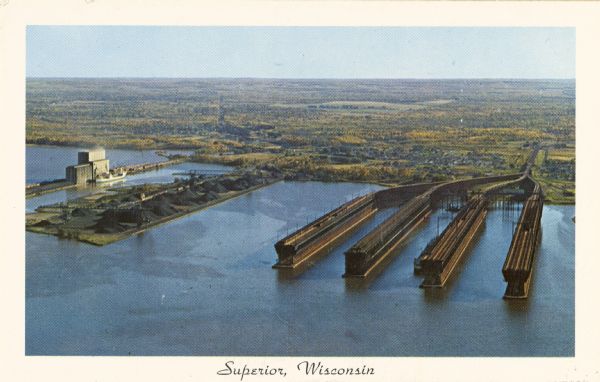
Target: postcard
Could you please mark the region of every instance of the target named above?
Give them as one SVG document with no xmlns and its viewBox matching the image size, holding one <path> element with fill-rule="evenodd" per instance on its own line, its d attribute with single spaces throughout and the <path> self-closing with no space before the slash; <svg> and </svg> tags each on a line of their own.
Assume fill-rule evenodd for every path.
<svg viewBox="0 0 600 382">
<path fill-rule="evenodd" d="M 11 349 L 5 354 L 7 376 L 24 380 L 210 380 L 220 381 L 407 380 L 487 380 L 599 381 L 595 328 L 593 236 L 594 150 L 598 108 L 593 106 L 598 58 L 594 45 L 599 31 L 593 20 L 600 12 L 598 3 L 281 2 L 142 4 L 134 6 L 99 0 L 50 4 L 3 3 L 2 49 L 6 62 L 6 117 L 3 159 L 7 166 L 5 230 L 5 295 L 12 314 L 4 324 Z"/>
</svg>

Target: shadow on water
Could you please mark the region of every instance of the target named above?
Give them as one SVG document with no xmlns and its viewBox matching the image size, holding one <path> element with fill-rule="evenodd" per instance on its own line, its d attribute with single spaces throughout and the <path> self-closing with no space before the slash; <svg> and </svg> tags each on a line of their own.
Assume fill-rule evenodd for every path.
<svg viewBox="0 0 600 382">
<path fill-rule="evenodd" d="M 395 272 L 399 270 L 390 265 L 400 260 L 400 256 L 407 255 L 405 252 L 414 238 L 426 231 L 427 225 L 435 224 L 439 226 L 439 220 L 448 220 L 441 228 L 443 229 L 454 218 L 454 214 L 438 216 L 436 221 L 429 217 L 419 224 L 417 228 L 408 235 L 396 249 L 371 271 L 367 277 L 352 277 L 344 278 L 344 283 L 346 292 L 351 293 L 362 293 L 370 289 L 373 285 L 381 276 L 387 272 Z M 443 288 L 422 288 L 424 301 L 431 304 L 436 304 L 445 303 L 451 296 L 455 292 L 461 276 L 465 270 L 470 257 L 475 255 L 474 253 L 483 240 L 484 233 L 487 228 L 487 224 L 484 220 L 483 226 L 476 234 L 473 240 L 466 249 L 466 253 L 462 257 L 453 274 L 447 281 Z M 277 269 L 279 282 L 286 283 L 296 279 L 325 258 L 330 255 L 332 251 L 330 251 L 310 260 L 293 269 L 289 269 L 283 268 Z M 524 304 L 514 303 L 514 306 L 519 307 Z"/>
<path fill-rule="evenodd" d="M 292 280 L 296 279 L 302 275 L 310 269 L 318 265 L 318 263 L 324 260 L 329 256 L 336 252 L 337 246 L 336 248 L 332 248 L 318 255 L 314 256 L 302 263 L 293 268 L 278 268 L 273 265 L 273 269 L 277 272 L 277 280 L 280 282 L 288 282 Z"/>
<path fill-rule="evenodd" d="M 423 296 L 426 303 L 434 304 L 445 303 L 450 296 L 459 281 L 460 278 L 466 267 L 466 263 L 473 254 L 480 243 L 482 239 L 485 228 L 486 230 L 485 220 L 483 226 L 475 235 L 471 243 L 467 247 L 464 253 L 455 268 L 452 275 L 448 279 L 443 287 L 437 288 L 426 288 L 420 287 L 424 292 Z"/>
<path fill-rule="evenodd" d="M 423 232 L 429 223 L 430 216 L 422 220 L 402 241 L 396 249 L 389 255 L 372 269 L 366 277 L 348 277 L 344 278 L 346 291 L 351 293 L 362 292 L 370 288 L 371 285 L 390 268 L 390 265 L 399 259 L 407 249 L 411 243 L 412 240 Z M 409 254 L 404 253 L 405 257 Z"/>
<path fill-rule="evenodd" d="M 525 314 L 529 311 L 531 305 L 530 298 L 524 299 L 504 299 L 504 310 L 511 316 L 521 316 Z"/>
<path fill-rule="evenodd" d="M 254 192 L 254 203 L 229 202 L 184 220 L 165 225 L 102 248 L 27 232 L 26 245 L 26 354 L 121 355 L 130 352 L 141 355 L 199 355 L 238 354 L 259 356 L 264 354 L 335 356 L 566 356 L 574 355 L 573 258 L 573 207 L 544 207 L 545 236 L 536 259 L 529 300 L 502 301 L 505 286 L 500 271 L 511 234 L 511 218 L 505 225 L 500 214 L 489 214 L 485 236 L 452 277 L 444 289 L 419 290 L 420 277 L 413 275 L 413 260 L 436 233 L 438 221 L 434 214 L 425 230 L 415 229 L 417 237 L 409 238 L 391 256 L 381 272 L 373 271 L 367 279 L 343 279 L 345 250 L 388 216 L 384 215 L 362 229 L 326 257 L 306 262 L 307 269 L 270 269 L 275 260 L 273 244 L 289 222 L 296 224 L 346 193 L 356 192 L 359 186 L 292 183 L 282 183 Z M 448 220 L 439 218 L 440 232 Z M 246 233 L 232 238 L 231 231 Z M 561 222 L 566 214 L 569 226 Z"/>
<path fill-rule="evenodd" d="M 290 282 L 295 280 L 306 271 L 306 270 L 314 265 L 314 261 L 307 261 L 299 266 L 292 268 L 273 268 L 276 273 L 277 271 L 277 281 L 283 283 Z"/>
<path fill-rule="evenodd" d="M 448 285 L 441 288 L 421 288 L 423 291 L 423 299 L 425 303 L 433 305 L 443 304 L 447 303 L 450 292 Z"/>
<path fill-rule="evenodd" d="M 345 288 L 346 292 L 351 293 L 361 293 L 367 291 L 370 285 L 373 280 L 372 276 L 368 277 L 344 277 Z"/>
<path fill-rule="evenodd" d="M 357 293 L 363 292 L 369 289 L 376 280 L 386 271 L 390 264 L 394 262 L 400 255 L 405 246 L 403 243 L 402 247 L 396 250 L 390 255 L 388 256 L 379 264 L 365 277 L 344 277 L 345 287 L 346 291 L 350 293 Z"/>
<path fill-rule="evenodd" d="M 285 283 L 298 278 L 313 279 L 319 279 L 324 277 L 335 278 L 340 278 L 344 271 L 344 253 L 353 245 L 369 232 L 391 215 L 396 209 L 391 208 L 378 211 L 374 216 L 370 218 L 357 229 L 347 234 L 335 245 L 331 246 L 321 253 L 312 257 L 294 268 L 275 268 L 278 273 L 277 280 Z"/>
<path fill-rule="evenodd" d="M 335 245 L 329 247 L 321 253 L 312 256 L 307 260 L 293 268 L 277 268 L 278 274 L 278 280 L 285 281 L 291 278 L 297 278 L 305 274 L 308 278 L 311 274 L 331 271 L 333 267 L 337 268 L 338 264 L 332 259 L 336 256 L 340 256 L 344 257 L 344 253 L 361 237 L 364 232 L 378 222 L 378 218 L 372 217 L 357 230 L 345 235 L 342 240 Z M 340 276 L 344 271 L 340 267 L 339 272 Z"/>
<path fill-rule="evenodd" d="M 528 298 L 522 299 L 503 299 L 505 303 L 504 306 L 505 311 L 510 315 L 515 316 L 521 316 L 527 313 L 531 306 L 532 297 L 535 293 L 536 282 L 536 266 L 538 261 L 536 261 L 540 255 L 540 245 L 542 238 L 542 230 L 540 226 L 539 240 L 538 245 L 535 251 L 534 256 L 534 260 L 533 262 L 529 290 L 528 294 Z"/>
</svg>

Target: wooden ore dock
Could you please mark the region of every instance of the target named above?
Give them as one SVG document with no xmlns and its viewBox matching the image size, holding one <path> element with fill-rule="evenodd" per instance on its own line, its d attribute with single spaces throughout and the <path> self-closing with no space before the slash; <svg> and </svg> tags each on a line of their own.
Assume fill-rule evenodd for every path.
<svg viewBox="0 0 600 382">
<path fill-rule="evenodd" d="M 433 242 L 428 245 L 420 256 L 421 271 L 425 277 L 420 287 L 443 287 L 450 277 L 469 246 L 484 223 L 487 212 L 488 199 L 482 195 L 476 195 L 470 199 L 468 203 L 458 212 L 455 218 L 437 238 Z"/>
<path fill-rule="evenodd" d="M 315 258 L 326 253 L 336 246 L 350 234 L 357 229 L 376 213 L 377 207 L 374 201 L 374 192 L 356 198 L 344 204 L 282 239 L 274 245 L 278 256 L 278 262 L 272 267 L 277 268 L 294 268 L 305 262 L 311 258 Z"/>
<path fill-rule="evenodd" d="M 400 245 L 412 230 L 430 214 L 431 210 L 430 192 L 415 197 L 400 207 L 400 209 L 351 247 L 345 254 L 345 270 L 344 277 L 367 277 L 369 273 Z"/>
<path fill-rule="evenodd" d="M 511 243 L 502 271 L 505 280 L 508 284 L 504 296 L 505 299 L 520 299 L 527 298 L 531 280 L 533 262 L 536 249 L 539 241 L 540 233 L 541 218 L 543 207 L 543 195 L 538 183 L 530 180 L 535 183 L 532 193 L 525 202 L 516 228 Z"/>
</svg>

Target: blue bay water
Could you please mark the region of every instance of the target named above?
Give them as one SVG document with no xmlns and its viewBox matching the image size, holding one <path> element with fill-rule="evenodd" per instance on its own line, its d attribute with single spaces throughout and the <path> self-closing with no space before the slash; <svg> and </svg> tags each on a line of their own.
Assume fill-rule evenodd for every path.
<svg viewBox="0 0 600 382">
<path fill-rule="evenodd" d="M 436 210 L 397 252 L 381 273 L 361 284 L 343 279 L 344 263 L 343 252 L 394 210 L 384 210 L 330 254 L 299 275 L 290 275 L 271 268 L 277 257 L 272 244 L 291 231 L 354 196 L 381 188 L 374 185 L 350 183 L 280 182 L 107 246 L 101 247 L 26 232 L 26 354 L 35 355 L 297 355 L 376 356 L 574 356 L 574 340 L 574 206 L 545 206 L 542 218 L 542 240 L 537 253 L 532 287 L 528 301 L 502 301 L 505 284 L 500 273 L 518 211 L 509 214 L 495 208 L 490 211 L 484 228 L 456 276 L 443 291 L 426 291 L 418 288 L 421 279 L 412 273 L 412 262 L 431 238 L 450 221 L 450 213 Z M 27 202 L 32 208 L 36 198 Z M 56 199 L 74 196 L 65 194 Z"/>
<path fill-rule="evenodd" d="M 77 153 L 83 149 L 75 147 L 28 145 L 26 147 L 26 183 L 37 183 L 57 179 L 65 178 L 65 168 L 70 165 L 77 164 Z M 106 156 L 110 161 L 111 168 L 126 165 L 165 161 L 166 158 L 157 154 L 155 150 L 137 150 L 115 149 L 106 149 Z M 190 151 L 178 150 L 162 150 L 169 154 L 188 154 Z"/>
</svg>

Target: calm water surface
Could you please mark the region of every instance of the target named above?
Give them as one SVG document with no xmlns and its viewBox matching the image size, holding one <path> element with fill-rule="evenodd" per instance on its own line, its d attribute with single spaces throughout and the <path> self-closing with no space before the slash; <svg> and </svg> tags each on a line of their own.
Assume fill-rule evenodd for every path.
<svg viewBox="0 0 600 382">
<path fill-rule="evenodd" d="M 52 146 L 26 145 L 26 183 L 36 183 L 49 180 L 64 178 L 66 166 L 77 164 L 77 153 L 85 149 L 74 147 Z M 166 161 L 165 157 L 156 154 L 156 150 L 135 150 L 113 149 L 106 149 L 106 156 L 110 161 L 111 168 L 120 166 L 153 162 Z M 189 151 L 177 150 L 162 150 L 170 154 L 189 154 Z"/>
<path fill-rule="evenodd" d="M 511 215 L 499 210 L 490 211 L 484 229 L 457 276 L 444 290 L 430 293 L 418 288 L 421 279 L 412 274 L 412 262 L 430 239 L 450 221 L 450 213 L 437 210 L 379 274 L 359 284 L 340 278 L 344 270 L 343 252 L 394 210 L 384 210 L 340 247 L 305 272 L 294 276 L 270 268 L 277 258 L 272 245 L 285 234 L 353 196 L 380 188 L 372 185 L 305 182 L 281 182 L 102 248 L 34 233 L 26 233 L 26 354 L 67 355 L 278 355 L 453 356 L 574 356 L 574 241 L 573 206 L 545 206 L 542 219 L 543 238 L 536 258 L 534 282 L 527 302 L 502 301 L 505 284 L 500 271 L 509 246 L 514 221 L 518 219 L 518 210 Z"/>
<path fill-rule="evenodd" d="M 105 191 L 109 188 L 115 188 L 148 183 L 168 183 L 173 181 L 177 173 L 188 170 L 231 171 L 231 167 L 216 164 L 194 163 L 181 163 L 169 167 L 128 176 L 120 181 L 65 190 L 47 194 L 26 200 L 26 212 L 33 212 L 37 207 Z M 51 146 L 37 146 L 27 145 L 27 154 L 26 173 L 27 183 L 31 183 L 65 177 L 65 167 L 77 162 L 77 152 L 82 149 L 69 147 Z M 156 154 L 153 150 L 111 150 L 106 150 L 106 156 L 110 161 L 110 167 L 125 165 L 163 161 L 165 158 Z M 182 151 L 168 150 L 169 153 L 186 153 Z M 66 151 L 61 153 L 61 149 Z"/>
</svg>

